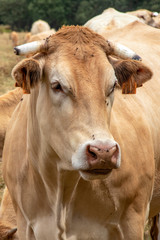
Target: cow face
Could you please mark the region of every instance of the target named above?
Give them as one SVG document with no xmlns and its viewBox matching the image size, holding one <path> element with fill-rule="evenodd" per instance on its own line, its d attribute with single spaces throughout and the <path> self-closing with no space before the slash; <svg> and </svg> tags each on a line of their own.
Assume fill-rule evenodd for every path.
<svg viewBox="0 0 160 240">
<path fill-rule="evenodd" d="M 113 102 L 115 89 L 119 81 L 120 85 L 126 84 L 129 78 L 133 82 L 137 82 L 137 86 L 142 84 L 147 78 L 151 77 L 151 72 L 142 64 L 136 61 L 130 60 L 117 61 L 112 59 L 108 59 L 106 41 L 100 36 L 84 28 L 80 31 L 76 27 L 70 31 L 62 31 L 55 37 L 50 39 L 47 49 L 47 53 L 39 54 L 30 59 L 24 60 L 13 69 L 13 74 L 18 86 L 22 86 L 27 93 L 33 87 L 32 96 L 34 93 L 34 86 L 39 82 L 39 92 L 36 105 L 35 113 L 38 120 L 42 138 L 47 144 L 50 151 L 55 151 L 60 159 L 58 165 L 61 169 L 78 170 L 83 178 L 87 180 L 106 177 L 112 170 L 120 167 L 121 156 L 119 144 L 113 138 L 109 130 L 110 115 Z"/>
</svg>

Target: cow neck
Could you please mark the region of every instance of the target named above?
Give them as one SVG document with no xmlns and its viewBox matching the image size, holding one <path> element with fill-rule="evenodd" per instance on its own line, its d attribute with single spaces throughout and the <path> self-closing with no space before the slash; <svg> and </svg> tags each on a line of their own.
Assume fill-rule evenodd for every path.
<svg viewBox="0 0 160 240">
<path fill-rule="evenodd" d="M 74 199 L 76 190 L 81 177 L 77 171 L 68 171 L 59 169 L 58 172 L 58 189 L 57 193 L 58 193 L 56 209 L 57 213 L 56 215 L 57 217 L 56 221 L 57 221 L 58 234 L 59 238 L 57 239 L 66 239 L 66 224 L 67 212 L 69 208 L 69 205 L 72 204 L 73 200 Z"/>
<path fill-rule="evenodd" d="M 40 141 L 41 143 L 40 136 L 40 131 L 36 115 L 36 104 L 38 96 L 38 88 L 35 87 L 32 91 L 29 98 L 29 104 L 27 118 L 27 143 L 29 156 L 29 160 L 31 165 L 34 169 L 38 171 L 38 164 L 39 157 L 41 154 L 41 146 Z"/>
<path fill-rule="evenodd" d="M 55 203 L 55 199 L 57 199 L 57 169 L 56 162 L 55 158 L 57 158 L 57 156 L 53 150 L 51 152 L 51 150 L 43 138 L 41 133 L 40 130 L 38 120 L 36 114 L 36 107 L 38 95 L 39 92 L 38 87 L 31 91 L 29 102 L 28 115 L 27 134 L 27 138 L 28 152 L 29 156 L 28 158 L 31 170 L 32 170 L 33 174 L 36 178 L 40 178 L 40 181 L 43 182 L 42 187 L 45 187 L 44 188 L 46 192 L 46 196 L 48 200 L 50 205 L 53 209 L 54 210 Z"/>
<path fill-rule="evenodd" d="M 76 233 L 79 220 L 77 219 L 84 219 L 84 221 L 88 222 L 92 219 L 96 226 L 96 222 L 98 225 L 98 221 L 102 221 L 104 223 L 104 228 L 107 226 L 111 228 L 113 224 L 117 229 L 117 223 L 114 218 L 116 214 L 118 218 L 119 216 L 117 214 L 118 203 L 114 197 L 112 192 L 109 188 L 109 184 L 108 180 L 104 180 L 88 181 L 83 180 L 80 175 L 78 171 L 66 171 L 58 170 L 58 195 L 56 209 L 57 213 L 57 217 L 56 221 L 57 223 L 57 227 L 59 230 L 59 239 L 66 239 L 67 235 L 71 235 Z M 97 212 L 97 209 L 103 209 L 103 215 L 101 212 Z M 109 205 L 109 209 L 105 207 L 107 203 Z M 106 218 L 108 218 L 110 222 L 106 222 Z"/>
</svg>

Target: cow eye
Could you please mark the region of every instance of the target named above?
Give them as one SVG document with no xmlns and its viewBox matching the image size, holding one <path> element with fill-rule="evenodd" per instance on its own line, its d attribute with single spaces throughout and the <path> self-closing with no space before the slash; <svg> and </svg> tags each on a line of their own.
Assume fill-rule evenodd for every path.
<svg viewBox="0 0 160 240">
<path fill-rule="evenodd" d="M 52 83 L 51 84 L 51 88 L 56 92 L 58 92 L 63 91 L 63 90 L 60 83 L 57 81 Z"/>
<path fill-rule="evenodd" d="M 108 95 L 109 96 L 113 93 L 116 86 L 117 86 L 117 82 L 116 80 Z"/>
</svg>

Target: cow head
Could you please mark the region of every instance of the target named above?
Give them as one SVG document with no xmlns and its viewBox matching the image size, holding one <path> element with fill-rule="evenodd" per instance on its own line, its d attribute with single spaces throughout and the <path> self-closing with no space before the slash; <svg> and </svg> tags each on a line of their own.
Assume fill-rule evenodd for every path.
<svg viewBox="0 0 160 240">
<path fill-rule="evenodd" d="M 105 178 L 112 170 L 120 167 L 121 157 L 121 153 L 119 145 L 113 138 L 109 130 L 110 115 L 114 97 L 114 91 L 117 85 L 122 86 L 124 93 L 130 93 L 135 92 L 136 87 L 141 86 L 146 80 L 150 79 L 152 74 L 148 68 L 138 61 L 129 59 L 130 58 L 139 60 L 140 57 L 124 46 L 106 41 L 103 37 L 84 27 L 72 26 L 70 27 L 64 27 L 55 34 L 44 41 L 32 43 L 18 47 L 14 50 L 19 54 L 26 54 L 35 52 L 39 52 L 31 58 L 23 60 L 14 67 L 12 74 L 16 81 L 16 85 L 22 87 L 25 93 L 29 93 L 34 94 L 35 85 L 39 85 L 39 93 L 37 99 L 35 112 L 42 137 L 48 145 L 49 149 L 56 152 L 60 159 L 58 163 L 60 168 L 72 170 L 78 170 L 84 179 Z M 112 55 L 119 59 L 109 57 Z"/>
</svg>

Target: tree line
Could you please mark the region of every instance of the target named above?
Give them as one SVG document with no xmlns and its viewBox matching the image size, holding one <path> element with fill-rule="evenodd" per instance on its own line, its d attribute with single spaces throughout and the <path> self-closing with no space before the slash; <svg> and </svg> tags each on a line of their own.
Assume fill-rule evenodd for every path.
<svg viewBox="0 0 160 240">
<path fill-rule="evenodd" d="M 87 21 L 93 17 L 99 14 L 104 10 L 110 7 L 112 7 L 119 11 L 123 12 L 135 10 L 144 8 L 153 11 L 160 12 L 160 0 L 152 0 L 148 1 L 144 0 L 19 0 L 21 1 L 13 0 L 0 0 L 0 24 L 10 25 L 12 30 L 21 31 L 29 31 L 33 22 L 39 19 L 47 21 L 51 27 L 57 29 L 64 25 L 83 25 Z"/>
</svg>

